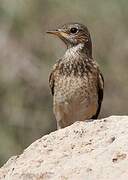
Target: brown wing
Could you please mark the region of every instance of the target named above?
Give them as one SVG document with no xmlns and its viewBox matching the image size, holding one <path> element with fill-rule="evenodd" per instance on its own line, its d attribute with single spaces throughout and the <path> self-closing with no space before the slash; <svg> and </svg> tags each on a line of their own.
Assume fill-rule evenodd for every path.
<svg viewBox="0 0 128 180">
<path fill-rule="evenodd" d="M 59 63 L 61 60 L 61 58 L 53 67 L 52 71 L 49 77 L 49 84 L 51 91 L 52 95 L 54 95 L 54 87 L 55 77 L 55 73 L 58 67 Z"/>
<path fill-rule="evenodd" d="M 49 77 L 49 84 L 51 91 L 52 95 L 54 95 L 54 71 L 52 71 Z"/>
<path fill-rule="evenodd" d="M 98 106 L 96 114 L 91 118 L 93 119 L 97 119 L 101 108 L 101 105 L 103 98 L 104 84 L 104 79 L 101 73 L 99 73 L 98 80 L 98 84 L 97 89 L 98 87 Z"/>
</svg>

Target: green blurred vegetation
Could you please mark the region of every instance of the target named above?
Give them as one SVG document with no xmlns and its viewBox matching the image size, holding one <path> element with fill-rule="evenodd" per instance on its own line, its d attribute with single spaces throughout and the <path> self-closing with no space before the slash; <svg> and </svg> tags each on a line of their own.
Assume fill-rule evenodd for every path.
<svg viewBox="0 0 128 180">
<path fill-rule="evenodd" d="M 104 100 L 100 117 L 105 117 L 111 115 L 127 115 L 128 113 L 128 62 L 128 1 L 124 0 L 120 1 L 121 0 L 96 0 L 98 1 L 90 0 L 66 0 L 64 1 L 56 0 L 0 0 L 0 147 L 0 164 L 2 165 L 9 157 L 20 153 L 31 143 L 45 134 L 55 130 L 56 126 L 54 117 L 52 111 L 52 100 L 48 85 L 48 77 L 52 66 L 58 57 L 62 56 L 65 50 L 63 43 L 59 40 L 49 36 L 44 32 L 49 29 L 56 28 L 58 25 L 69 22 L 79 22 L 87 25 L 92 35 L 94 56 L 100 65 L 105 79 L 105 91 Z"/>
</svg>

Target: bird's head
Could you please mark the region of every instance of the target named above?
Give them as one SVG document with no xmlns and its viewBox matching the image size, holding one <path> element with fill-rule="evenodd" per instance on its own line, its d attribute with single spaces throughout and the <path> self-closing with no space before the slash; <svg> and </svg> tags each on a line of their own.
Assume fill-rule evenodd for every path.
<svg viewBox="0 0 128 180">
<path fill-rule="evenodd" d="M 56 35 L 67 45 L 67 49 L 68 48 L 75 46 L 79 44 L 84 44 L 84 46 L 90 55 L 92 54 L 92 44 L 90 34 L 87 27 L 81 24 L 77 23 L 68 23 L 70 24 L 66 24 L 55 30 L 48 31 L 47 33 Z"/>
</svg>

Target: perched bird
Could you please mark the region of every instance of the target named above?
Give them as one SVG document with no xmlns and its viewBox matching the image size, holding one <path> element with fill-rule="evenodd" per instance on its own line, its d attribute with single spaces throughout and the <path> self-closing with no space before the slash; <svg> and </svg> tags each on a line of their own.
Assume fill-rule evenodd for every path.
<svg viewBox="0 0 128 180">
<path fill-rule="evenodd" d="M 92 54 L 92 44 L 90 34 L 86 26 L 78 23 L 70 23 L 64 25 L 57 29 L 52 31 L 48 31 L 47 33 L 53 34 L 58 36 L 66 45 L 67 49 L 63 57 L 56 62 L 50 75 L 49 82 L 53 97 L 53 110 L 56 118 L 57 124 L 58 129 L 63 128 L 70 125 L 76 121 L 82 121 L 90 119 L 97 119 L 100 110 L 103 97 L 104 82 L 103 77 L 99 69 L 97 62 L 93 59 Z"/>
</svg>

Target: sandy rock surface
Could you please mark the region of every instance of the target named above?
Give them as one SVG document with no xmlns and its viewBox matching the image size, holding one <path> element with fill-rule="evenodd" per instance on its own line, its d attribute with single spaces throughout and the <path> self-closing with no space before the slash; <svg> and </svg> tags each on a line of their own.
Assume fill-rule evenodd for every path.
<svg viewBox="0 0 128 180">
<path fill-rule="evenodd" d="M 0 179 L 3 180 L 127 180 L 128 178 L 128 116 L 112 116 L 107 118 L 99 120 L 84 122 L 77 122 L 72 125 L 68 127 L 51 133 L 52 134 L 47 135 L 36 141 L 32 144 L 19 156 L 15 156 L 10 159 L 0 170 Z"/>
</svg>

